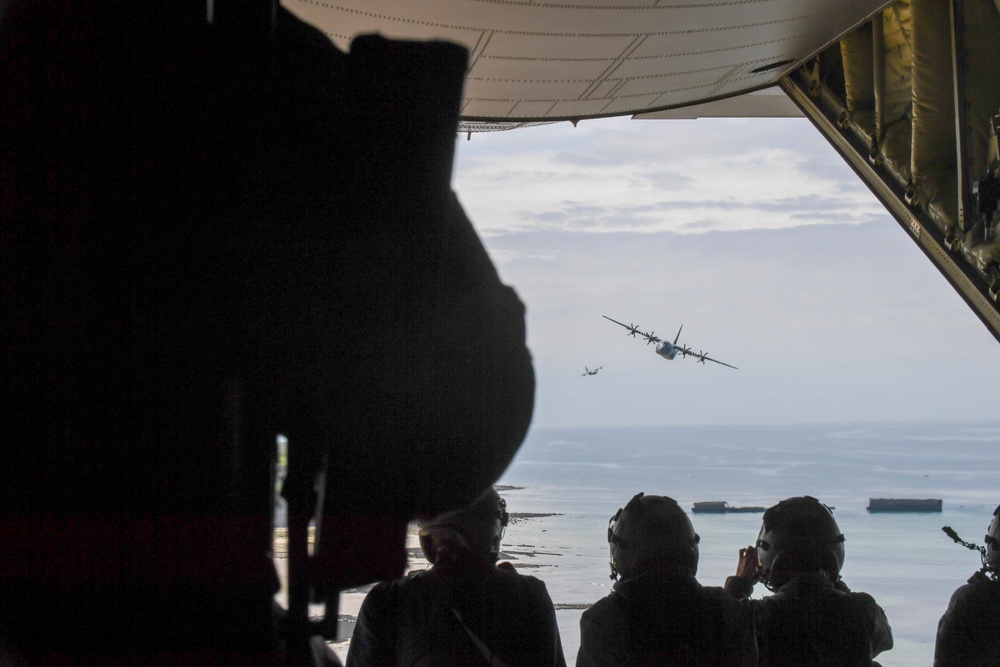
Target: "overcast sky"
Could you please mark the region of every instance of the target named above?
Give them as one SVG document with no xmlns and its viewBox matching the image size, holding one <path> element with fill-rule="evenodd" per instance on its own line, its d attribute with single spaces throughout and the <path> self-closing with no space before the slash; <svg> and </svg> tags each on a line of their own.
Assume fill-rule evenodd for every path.
<svg viewBox="0 0 1000 667">
<path fill-rule="evenodd" d="M 595 426 L 945 420 L 984 420 L 996 417 L 996 383 L 1000 373 L 1000 345 L 908 236 L 806 119 L 631 120 L 622 118 L 557 124 L 460 138 L 453 184 L 505 281 L 516 289 L 528 308 L 528 334 L 538 379 L 535 426 Z M 682 358 L 667 362 L 602 314 L 672 339 L 683 324 L 680 342 L 736 366 L 739 371 Z M 580 377 L 585 367 L 606 366 L 597 376 Z"/>
</svg>

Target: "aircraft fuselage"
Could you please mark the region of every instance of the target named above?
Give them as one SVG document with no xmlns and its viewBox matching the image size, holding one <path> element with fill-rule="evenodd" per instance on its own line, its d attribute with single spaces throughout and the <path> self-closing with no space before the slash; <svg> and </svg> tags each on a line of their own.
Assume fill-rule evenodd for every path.
<svg viewBox="0 0 1000 667">
<path fill-rule="evenodd" d="M 679 349 L 668 341 L 664 341 L 656 345 L 656 353 L 666 359 L 671 360 L 675 359 Z"/>
</svg>

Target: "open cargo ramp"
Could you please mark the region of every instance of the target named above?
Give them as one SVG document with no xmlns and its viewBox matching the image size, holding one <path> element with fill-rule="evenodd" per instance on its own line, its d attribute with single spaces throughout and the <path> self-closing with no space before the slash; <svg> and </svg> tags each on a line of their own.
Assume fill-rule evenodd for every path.
<svg viewBox="0 0 1000 667">
<path fill-rule="evenodd" d="M 997 133 L 1000 114 L 1000 12 L 994 0 L 899 0 L 780 81 L 782 88 L 849 164 L 996 337 L 1000 340 L 1000 217 L 997 213 L 998 186 Z"/>
</svg>

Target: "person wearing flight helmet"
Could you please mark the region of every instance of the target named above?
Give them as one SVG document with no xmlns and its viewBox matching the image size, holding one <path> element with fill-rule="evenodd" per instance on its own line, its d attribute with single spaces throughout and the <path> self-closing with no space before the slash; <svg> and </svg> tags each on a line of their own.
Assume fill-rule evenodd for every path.
<svg viewBox="0 0 1000 667">
<path fill-rule="evenodd" d="M 934 655 L 934 667 L 975 667 L 1000 665 L 1000 579 L 1000 505 L 994 512 L 985 537 L 985 547 L 964 544 L 981 552 L 982 568 L 953 593 L 946 610 L 939 622 Z M 957 542 L 962 542 L 953 531 L 948 534 Z"/>
<path fill-rule="evenodd" d="M 592 605 L 580 618 L 581 644 L 577 657 L 577 667 L 621 665 L 757 665 L 750 611 L 719 587 L 704 587 L 696 579 L 699 557 L 699 538 L 688 516 L 676 501 L 668 497 L 638 493 L 610 519 L 608 533 L 611 556 L 611 579 L 618 579 L 611 594 Z"/>
<path fill-rule="evenodd" d="M 726 580 L 726 588 L 733 596 L 744 600 L 753 613 L 761 664 L 768 666 L 834 665 L 843 666 L 877 665 L 873 658 L 893 646 L 891 629 L 882 608 L 867 593 L 851 592 L 840 576 L 845 556 L 844 537 L 829 507 L 809 495 L 785 499 L 765 511 L 756 546 L 741 549 L 737 575 Z M 775 594 L 756 600 L 748 600 L 755 581 L 760 581 Z"/>
<path fill-rule="evenodd" d="M 347 659 L 347 667 L 411 666 L 438 667 L 489 665 L 499 667 L 566 667 L 553 605 L 543 582 L 533 576 L 519 575 L 509 563 L 497 564 L 503 532 L 508 522 L 506 503 L 492 487 L 467 507 L 442 514 L 422 523 L 419 532 L 421 549 L 432 566 L 396 581 L 379 583 L 368 593 L 359 612 Z"/>
</svg>

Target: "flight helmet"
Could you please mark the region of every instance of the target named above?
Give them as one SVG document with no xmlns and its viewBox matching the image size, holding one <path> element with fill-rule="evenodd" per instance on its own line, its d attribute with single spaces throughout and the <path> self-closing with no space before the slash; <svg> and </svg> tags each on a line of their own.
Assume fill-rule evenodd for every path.
<svg viewBox="0 0 1000 667">
<path fill-rule="evenodd" d="M 608 539 L 610 547 L 611 579 L 628 579 L 651 569 L 664 567 L 677 569 L 686 574 L 693 576 L 697 573 L 700 537 L 696 533 L 690 519 L 676 501 L 666 496 L 646 495 L 641 492 L 636 495 L 609 520 Z"/>
<path fill-rule="evenodd" d="M 1000 574 L 1000 506 L 998 506 L 994 512 L 985 537 L 986 550 L 983 559 L 984 569 L 994 575 Z"/>
<path fill-rule="evenodd" d="M 509 519 L 505 500 L 491 487 L 468 506 L 442 514 L 420 523 L 419 534 L 420 545 L 426 559 L 433 564 L 462 552 L 492 564 L 498 561 L 501 541 Z"/>
<path fill-rule="evenodd" d="M 756 543 L 760 569 L 760 579 L 770 590 L 775 590 L 798 574 L 822 571 L 833 581 L 838 580 L 845 556 L 844 539 L 830 508 L 811 496 L 800 496 L 783 500 L 765 511 L 762 526 Z"/>
</svg>

